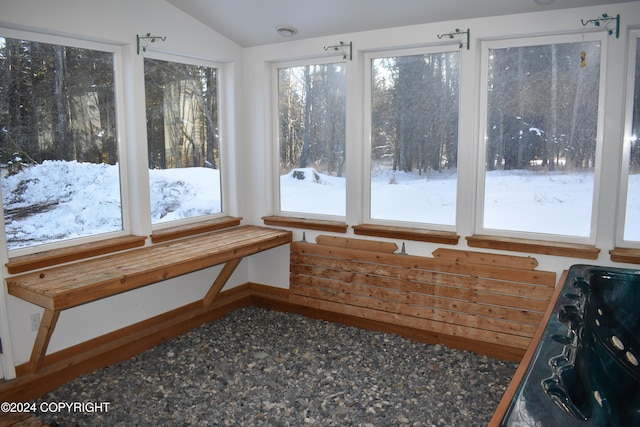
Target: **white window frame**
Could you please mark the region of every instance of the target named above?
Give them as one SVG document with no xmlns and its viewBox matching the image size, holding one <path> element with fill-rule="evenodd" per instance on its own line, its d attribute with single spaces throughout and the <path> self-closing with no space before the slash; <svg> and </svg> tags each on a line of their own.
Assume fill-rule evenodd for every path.
<svg viewBox="0 0 640 427">
<path fill-rule="evenodd" d="M 640 241 L 625 240 L 624 237 L 628 191 L 629 169 L 631 142 L 633 127 L 633 117 L 635 81 L 636 61 L 640 60 L 640 58 L 636 58 L 637 49 L 640 42 L 640 29 L 630 30 L 628 48 L 625 93 L 627 96 L 625 100 L 624 121 L 624 128 L 620 170 L 621 168 L 619 201 L 618 208 L 618 218 L 616 230 L 616 245 L 628 248 L 640 248 Z"/>
<path fill-rule="evenodd" d="M 453 219 L 453 225 L 421 222 L 412 222 L 400 220 L 375 219 L 371 217 L 371 174 L 372 106 L 372 63 L 374 59 L 396 56 L 403 56 L 424 55 L 453 52 L 459 50 L 451 44 L 406 48 L 369 52 L 365 54 L 364 73 L 364 133 L 363 186 L 363 212 L 365 223 L 387 226 L 409 227 L 443 231 L 455 231 L 457 227 L 459 203 L 459 183 L 460 175 L 458 170 L 456 177 L 456 193 L 455 197 L 456 203 Z M 458 110 L 458 153 L 460 153 L 460 144 L 461 126 L 460 119 L 462 112 L 462 95 L 461 91 L 462 83 L 462 54 L 460 51 L 460 78 L 458 90 L 459 95 Z"/>
<path fill-rule="evenodd" d="M 227 131 L 224 100 L 225 87 L 224 82 L 225 69 L 224 64 L 212 60 L 148 49 L 145 54 L 145 58 L 177 63 L 213 68 L 217 69 L 217 110 L 219 129 L 219 140 L 220 162 L 219 169 L 221 184 L 220 182 L 221 211 L 217 213 L 170 221 L 153 224 L 150 216 L 145 220 L 149 222 L 152 230 L 161 230 L 187 224 L 192 224 L 215 218 L 227 216 L 229 203 L 228 198 L 229 191 L 227 191 L 229 179 L 225 172 L 229 169 L 226 165 L 227 163 L 225 143 Z M 145 96 L 144 106 L 145 110 L 144 115 L 146 119 L 146 88 L 143 92 Z M 150 196 L 149 175 L 147 172 L 147 188 Z M 145 139 L 145 151 L 148 157 L 148 141 Z"/>
<path fill-rule="evenodd" d="M 116 127 L 120 188 L 120 197 L 122 221 L 122 229 L 113 232 L 101 233 L 69 239 L 22 248 L 17 248 L 9 251 L 6 244 L 6 231 L 2 220 L 2 236 L 3 246 L 1 250 L 8 253 L 7 257 L 15 257 L 50 250 L 74 246 L 132 234 L 131 227 L 131 216 L 132 208 L 129 195 L 128 164 L 128 153 L 124 136 L 128 134 L 126 127 L 126 111 L 123 76 L 124 76 L 122 47 L 118 45 L 95 41 L 11 29 L 0 27 L 0 35 L 4 38 L 9 38 L 27 40 L 42 43 L 108 52 L 113 54 L 114 92 L 116 111 Z"/>
<path fill-rule="evenodd" d="M 280 181 L 280 159 L 279 118 L 279 69 L 304 66 L 331 64 L 342 63 L 345 68 L 345 103 L 348 104 L 349 93 L 348 80 L 349 69 L 348 62 L 344 59 L 338 59 L 334 56 L 328 57 L 316 57 L 287 61 L 273 62 L 271 71 L 272 85 L 272 102 L 271 107 L 273 112 L 272 116 L 273 142 L 272 146 L 273 170 L 272 179 L 273 199 L 273 203 L 275 215 L 285 217 L 337 221 L 345 221 L 348 214 L 348 205 L 347 200 L 349 160 L 347 155 L 345 162 L 345 216 L 290 211 L 282 211 L 281 206 Z M 347 121 L 345 140 L 345 151 L 348 152 L 348 123 Z"/>
<path fill-rule="evenodd" d="M 607 32 L 589 32 L 587 33 L 565 34 L 531 37 L 514 37 L 506 39 L 480 41 L 481 63 L 479 89 L 479 121 L 477 173 L 475 229 L 477 234 L 491 235 L 496 236 L 570 243 L 595 244 L 596 240 L 596 226 L 598 222 L 598 204 L 600 192 L 602 161 L 605 108 L 606 74 L 607 64 Z M 588 237 L 508 230 L 490 229 L 483 227 L 484 219 L 484 209 L 486 166 L 488 99 L 488 77 L 489 49 L 496 48 L 521 47 L 581 42 L 585 41 L 599 41 L 601 46 L 600 55 L 600 66 L 597 127 L 594 173 L 594 185 L 590 229 Z"/>
</svg>

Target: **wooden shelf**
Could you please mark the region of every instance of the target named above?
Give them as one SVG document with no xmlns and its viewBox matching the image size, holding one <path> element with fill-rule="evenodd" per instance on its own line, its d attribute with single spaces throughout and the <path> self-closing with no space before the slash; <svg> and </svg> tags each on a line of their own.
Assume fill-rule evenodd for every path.
<svg viewBox="0 0 640 427">
<path fill-rule="evenodd" d="M 444 244 L 457 245 L 460 236 L 453 232 L 441 231 L 406 227 L 386 226 L 371 224 L 361 224 L 352 226 L 355 234 L 395 239 L 437 243 Z"/>
<path fill-rule="evenodd" d="M 485 235 L 475 235 L 466 237 L 467 242 L 469 246 L 483 248 L 530 253 L 560 256 L 587 259 L 597 259 L 600 251 L 601 250 L 592 245 L 580 244 L 524 239 L 501 237 Z"/>
<path fill-rule="evenodd" d="M 620 262 L 636 264 L 640 264 L 640 249 L 634 248 L 623 248 L 617 247 L 609 251 L 610 256 L 612 261 L 616 262 Z"/>
<path fill-rule="evenodd" d="M 345 222 L 313 219 L 281 216 L 266 216 L 262 218 L 265 225 L 287 227 L 291 228 L 306 229 L 325 231 L 329 232 L 346 233 L 348 225 Z"/>
</svg>

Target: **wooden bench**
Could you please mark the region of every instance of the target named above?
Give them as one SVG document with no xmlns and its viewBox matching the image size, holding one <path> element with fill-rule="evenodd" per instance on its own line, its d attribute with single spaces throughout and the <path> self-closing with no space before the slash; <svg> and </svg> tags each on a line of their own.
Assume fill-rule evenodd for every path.
<svg viewBox="0 0 640 427">
<path fill-rule="evenodd" d="M 555 289 L 556 272 L 538 271 L 536 258 L 450 249 L 437 249 L 431 257 L 402 254 L 394 243 L 326 236 L 318 236 L 317 243 L 295 242 L 291 244 L 290 265 L 290 301 L 309 308 L 336 313 L 354 318 L 393 325 L 413 331 L 423 339 L 510 360 L 519 360 L 530 342 Z"/>
<path fill-rule="evenodd" d="M 7 278 L 8 293 L 14 296 L 45 308 L 29 362 L 29 372 L 37 372 L 41 365 L 61 310 L 73 307 L 199 270 L 224 263 L 223 267 L 202 301 L 205 307 L 212 303 L 240 262 L 243 257 L 292 242 L 292 233 L 288 231 L 255 226 L 240 226 L 234 228 L 212 232 L 188 238 L 141 248 L 14 276 Z"/>
</svg>

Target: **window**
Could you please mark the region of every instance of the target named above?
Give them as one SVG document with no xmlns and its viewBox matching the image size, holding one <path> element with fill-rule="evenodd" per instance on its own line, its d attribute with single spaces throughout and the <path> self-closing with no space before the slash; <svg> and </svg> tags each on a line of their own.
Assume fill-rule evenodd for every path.
<svg viewBox="0 0 640 427">
<path fill-rule="evenodd" d="M 25 39 L 0 37 L 0 161 L 2 165 L 2 199 L 8 250 L 25 249 L 40 245 L 123 230 L 123 209 L 121 204 L 117 116 L 116 111 L 116 87 L 114 75 L 115 49 L 94 43 L 81 43 L 80 48 L 63 39 L 60 45 Z"/>
<path fill-rule="evenodd" d="M 640 242 L 640 205 L 640 142 L 638 138 L 640 135 L 640 45 L 638 37 L 630 39 L 635 43 L 635 56 L 634 67 L 629 76 L 634 76 L 632 97 L 631 120 L 631 130 L 628 134 L 627 140 L 625 146 L 626 156 L 628 156 L 628 173 L 627 184 L 626 207 L 624 226 L 624 235 L 623 240 L 628 241 Z"/>
<path fill-rule="evenodd" d="M 601 135 L 601 40 L 583 35 L 558 43 L 560 36 L 527 44 L 518 41 L 492 42 L 485 45 L 483 51 L 485 61 L 483 81 L 486 86 L 484 93 L 486 104 L 484 138 L 485 159 L 482 165 L 484 189 L 479 198 L 482 203 L 480 228 L 501 231 L 547 234 L 552 240 L 554 235 L 577 240 L 593 239 L 594 204 Z"/>
<path fill-rule="evenodd" d="M 422 52 L 408 55 L 378 55 L 370 57 L 371 93 L 367 103 L 370 110 L 370 177 L 369 206 L 371 219 L 420 223 L 454 226 L 456 217 L 457 160 L 458 152 L 458 113 L 460 52 Z"/>
<path fill-rule="evenodd" d="M 218 112 L 218 68 L 208 65 L 173 62 L 161 59 L 145 58 L 144 63 L 150 186 L 152 225 L 214 214 L 222 213 L 222 200 L 220 170 L 220 138 Z"/>
<path fill-rule="evenodd" d="M 278 122 L 277 126 L 279 158 L 279 207 L 281 212 L 345 217 L 346 211 L 345 182 L 346 141 L 346 99 L 345 95 L 346 79 L 346 63 L 340 62 L 285 66 L 277 69 L 278 88 L 277 95 Z"/>
</svg>

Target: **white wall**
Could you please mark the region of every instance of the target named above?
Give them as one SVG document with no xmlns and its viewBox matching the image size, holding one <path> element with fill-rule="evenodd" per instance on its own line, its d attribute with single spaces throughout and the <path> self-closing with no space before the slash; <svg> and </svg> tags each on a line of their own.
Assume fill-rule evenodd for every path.
<svg viewBox="0 0 640 427">
<path fill-rule="evenodd" d="M 457 249 L 468 249 L 464 237 L 474 234 L 475 191 L 476 185 L 478 126 L 480 42 L 484 40 L 563 33 L 577 33 L 598 30 L 595 26 L 583 27 L 580 21 L 599 17 L 604 13 L 621 15 L 620 39 L 610 35 L 607 39 L 607 67 L 604 130 L 603 171 L 598 209 L 596 245 L 601 251 L 598 260 L 589 260 L 532 254 L 539 262 L 539 269 L 560 272 L 575 264 L 612 265 L 637 269 L 637 265 L 610 262 L 609 250 L 614 248 L 623 133 L 627 54 L 629 28 L 640 28 L 640 2 L 633 2 L 594 7 L 476 19 L 463 20 L 348 34 L 255 47 L 245 49 L 245 101 L 247 105 L 247 136 L 254 152 L 254 170 L 266 180 L 260 187 L 248 187 L 251 216 L 247 216 L 251 222 L 259 221 L 260 217 L 274 213 L 274 203 L 270 177 L 274 176 L 273 129 L 271 119 L 273 115 L 271 100 L 273 88 L 270 78 L 271 64 L 296 58 L 328 56 L 322 47 L 343 41 L 353 43 L 354 58 L 347 62 L 347 221 L 349 226 L 363 223 L 362 203 L 365 174 L 362 161 L 365 151 L 363 133 L 363 85 L 364 53 L 372 51 L 408 47 L 443 44 L 436 35 L 450 32 L 457 28 L 471 30 L 471 49 L 461 49 L 461 98 L 458 170 L 459 186 L 457 232 L 461 237 Z M 428 256 L 441 245 L 407 241 L 406 248 L 410 254 Z M 307 241 L 313 241 L 318 234 L 331 234 L 306 231 Z M 303 231 L 295 230 L 294 239 L 300 239 Z M 350 228 L 347 236 L 354 236 Z M 457 40 L 445 42 L 457 44 Z M 397 240 L 398 247 L 403 241 Z M 484 249 L 468 248 L 479 251 Z"/>
<path fill-rule="evenodd" d="M 347 84 L 350 90 L 347 102 L 348 187 L 347 224 L 354 225 L 362 222 L 363 154 L 363 88 L 364 53 L 372 50 L 440 43 L 435 35 L 459 28 L 471 28 L 472 49 L 462 51 L 461 130 L 460 134 L 458 232 L 462 236 L 458 248 L 466 248 L 464 236 L 474 234 L 473 218 L 464 212 L 473 212 L 475 145 L 477 138 L 477 93 L 479 41 L 485 39 L 552 32 L 581 31 L 580 18 L 594 18 L 605 12 L 622 15 L 621 40 L 609 42 L 609 65 L 607 80 L 604 166 L 609 172 L 602 183 L 608 190 L 600 202 L 597 245 L 602 251 L 597 264 L 610 265 L 608 250 L 613 249 L 623 113 L 627 31 L 630 26 L 640 27 L 640 2 L 535 14 L 456 21 L 342 35 L 243 49 L 165 2 L 154 0 L 63 0 L 49 1 L 27 0 L 0 0 L 0 26 L 116 43 L 123 46 L 127 93 L 127 138 L 132 141 L 146 141 L 142 56 L 136 55 L 135 36 L 148 33 L 166 36 L 166 41 L 152 48 L 202 57 L 225 63 L 227 103 L 233 113 L 226 120 L 229 130 L 226 158 L 229 214 L 243 217 L 245 223 L 262 224 L 261 217 L 275 213 L 271 187 L 275 164 L 272 147 L 271 62 L 326 54 L 322 47 L 339 41 L 354 42 L 354 59 L 348 63 Z M 52 338 L 49 351 L 55 351 L 199 299 L 204 295 L 220 266 L 65 311 Z M 231 279 L 228 287 L 250 281 L 281 287 L 288 287 L 288 247 L 281 247 L 245 259 Z M 35 335 L 29 328 L 29 314 L 43 311 L 38 307 L 6 295 L 6 301 L 13 358 L 17 365 L 28 360 Z M 145 206 L 146 159 L 143 142 L 138 142 L 130 151 L 137 158 L 131 200 Z M 584 260 L 536 255 L 541 269 L 559 271 Z M 438 245 L 406 241 L 407 252 L 428 256 Z M 149 234 L 148 224 L 132 224 L 138 232 Z M 320 233 L 307 231 L 307 240 L 312 241 Z M 295 230 L 293 239 L 300 240 L 303 231 Z"/>
</svg>

